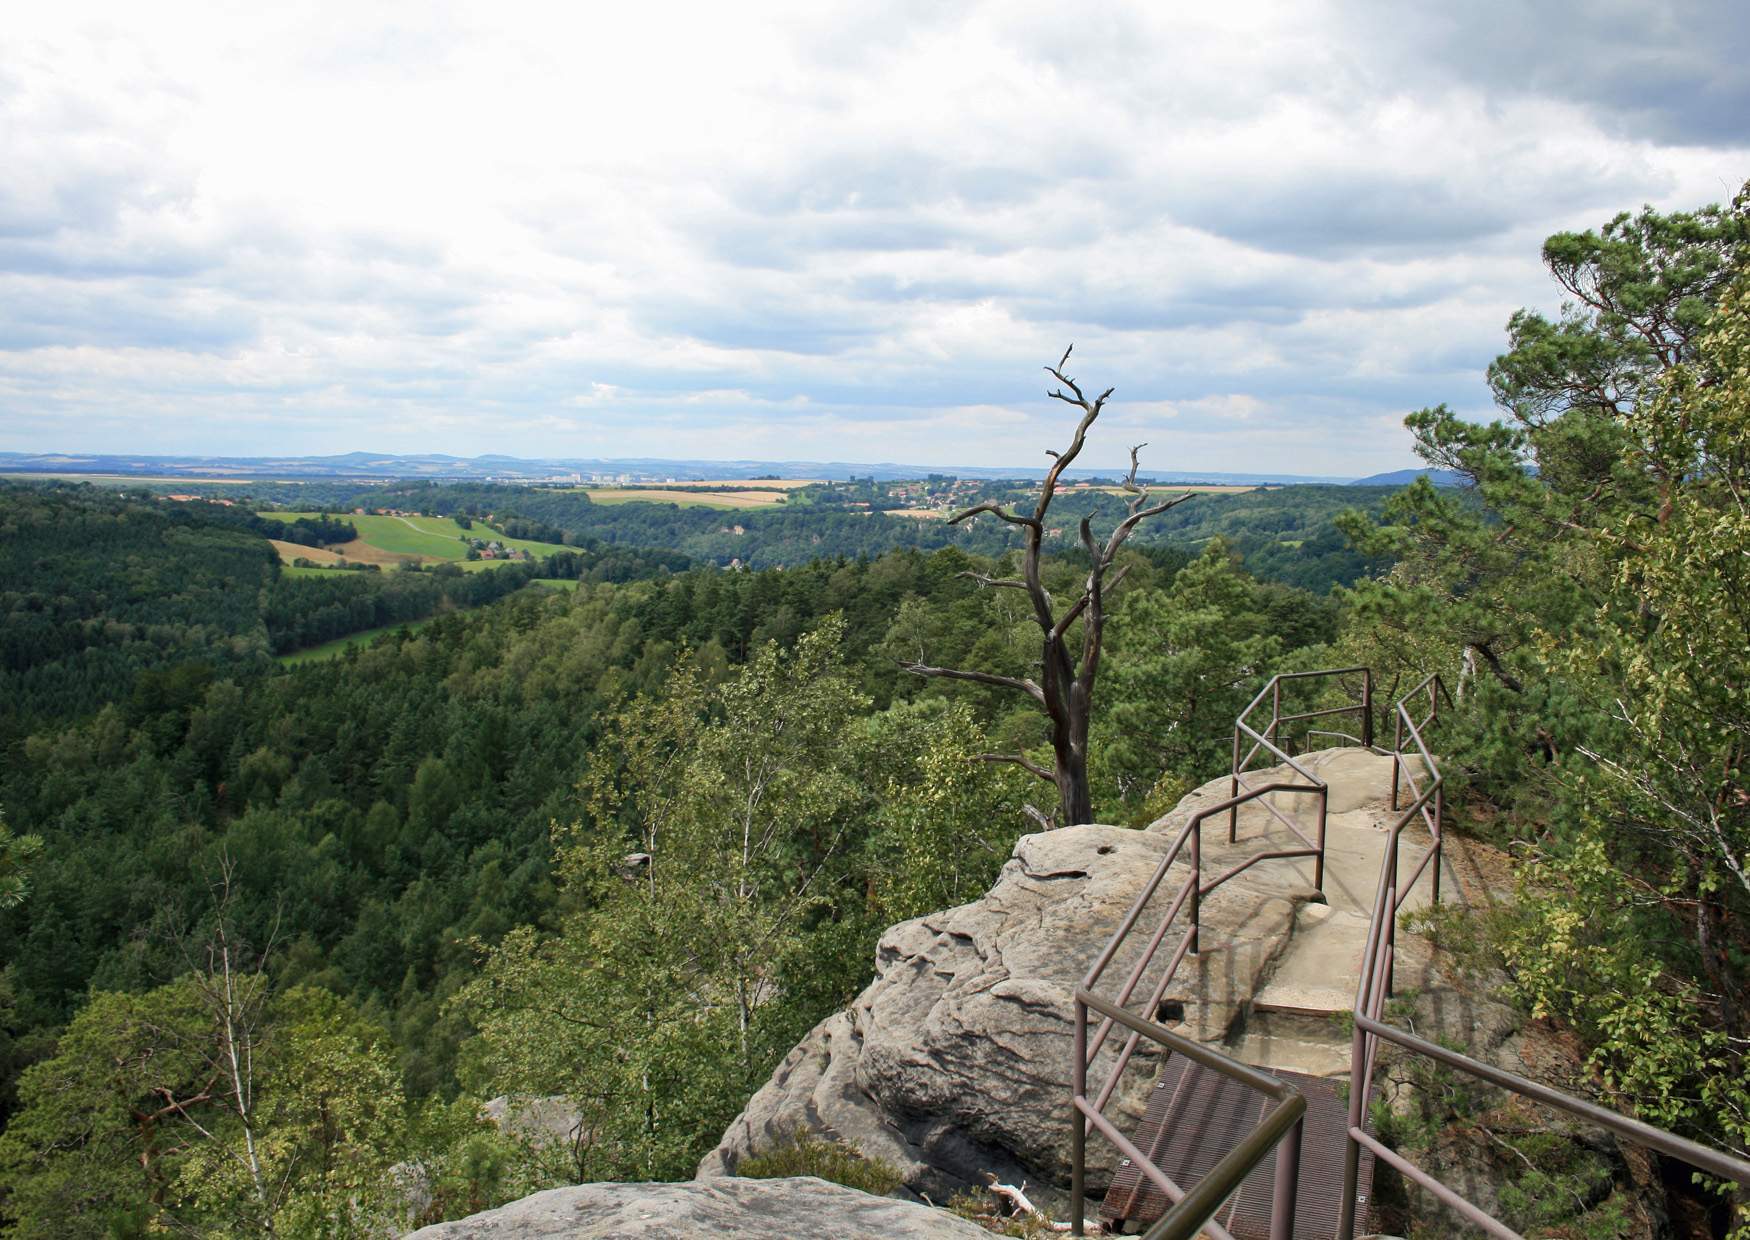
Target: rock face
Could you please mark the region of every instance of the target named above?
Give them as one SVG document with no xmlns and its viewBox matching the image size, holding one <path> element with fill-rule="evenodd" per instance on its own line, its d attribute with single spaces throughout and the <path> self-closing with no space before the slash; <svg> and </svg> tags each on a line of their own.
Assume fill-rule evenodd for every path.
<svg viewBox="0 0 1750 1240">
<path fill-rule="evenodd" d="M 546 1191 L 465 1219 L 427 1227 L 412 1234 L 414 1240 L 533 1240 L 538 1237 L 565 1237 L 569 1240 L 684 1240 L 709 1237 L 744 1237 L 845 1240 L 988 1240 L 989 1232 L 945 1212 L 914 1203 L 873 1196 L 811 1177 L 761 1180 L 727 1178 L 666 1184 L 591 1184 Z"/>
<path fill-rule="evenodd" d="M 732 1175 L 739 1161 L 800 1127 L 837 1137 L 906 1170 L 906 1187 L 939 1203 L 992 1172 L 1007 1183 L 1029 1182 L 1034 1199 L 1058 1208 L 1069 1179 L 1074 991 L 1191 815 L 1230 793 L 1226 776 L 1199 788 L 1147 831 L 1090 824 L 1023 837 L 992 890 L 973 903 L 894 926 L 879 941 L 875 979 L 849 1009 L 824 1020 L 784 1061 L 697 1169 L 700 1177 Z M 1324 894 L 1315 889 L 1310 860 L 1258 863 L 1209 894 L 1202 903 L 1202 954 L 1187 958 L 1166 996 L 1179 1031 L 1251 1062 L 1326 1075 L 1348 1072 L 1348 1035 L 1327 1015 L 1350 1006 L 1366 923 L 1389 824 L 1389 758 L 1340 748 L 1301 759 L 1331 784 Z M 1203 839 L 1204 882 L 1256 852 L 1284 847 L 1285 830 L 1259 803 L 1241 810 L 1238 844 L 1228 845 L 1225 816 L 1206 820 Z M 1158 919 L 1189 873 L 1188 858 L 1179 859 L 1097 990 L 1114 998 Z M 1158 1053 L 1144 1041 L 1106 1112 L 1122 1129 L 1133 1130 L 1158 1067 Z M 1440 1014 L 1500 1047 L 1514 1024 L 1502 1008 L 1447 993 Z M 1400 987 L 1448 985 L 1402 934 Z M 1104 1140 L 1089 1141 L 1089 1191 L 1097 1202 L 1117 1157 Z M 1282 795 L 1275 805 L 1310 835 L 1317 828 L 1316 798 Z M 1461 890 L 1451 838 L 1442 880 L 1450 898 Z M 1089 1072 L 1096 1086 L 1116 1057 L 1116 1036 Z M 1423 850 L 1406 834 L 1402 865 L 1407 874 Z M 1254 785 L 1290 776 L 1281 770 L 1257 772 Z M 1163 963 L 1178 940 L 1174 930 L 1158 960 Z"/>
<path fill-rule="evenodd" d="M 1067 1177 L 1073 989 L 1157 865 L 1168 842 L 1156 834 L 1103 826 L 1083 826 L 1024 837 L 992 890 L 978 902 L 893 926 L 879 941 L 875 979 L 850 1009 L 823 1021 L 785 1060 L 698 1168 L 700 1177 L 731 1175 L 740 1159 L 774 1143 L 799 1126 L 830 1134 L 905 1169 L 907 1187 L 939 1203 L 991 1171 L 1007 1182 L 1061 1182 Z M 1139 1116 L 1145 1084 L 1135 1073 L 1136 1087 L 1120 1106 Z"/>
</svg>

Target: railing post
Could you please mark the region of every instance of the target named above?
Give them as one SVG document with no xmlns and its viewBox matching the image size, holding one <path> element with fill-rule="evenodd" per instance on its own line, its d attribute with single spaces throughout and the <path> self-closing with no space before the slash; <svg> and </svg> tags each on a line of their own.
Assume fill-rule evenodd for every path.
<svg viewBox="0 0 1750 1240">
<path fill-rule="evenodd" d="M 1432 904 L 1437 906 L 1440 901 L 1440 873 L 1443 862 L 1443 788 L 1437 782 L 1434 793 L 1434 828 L 1432 847 L 1434 853 L 1432 883 Z"/>
<path fill-rule="evenodd" d="M 1280 718 L 1281 688 L 1281 677 L 1275 677 L 1272 682 L 1273 695 L 1272 700 L 1272 719 L 1268 735 L 1271 741 L 1279 743 L 1278 731 Z"/>
<path fill-rule="evenodd" d="M 1193 826 L 1191 837 L 1191 868 L 1189 900 L 1191 923 L 1188 954 L 1195 955 L 1199 952 L 1200 909 L 1201 897 L 1201 820 Z"/>
<path fill-rule="evenodd" d="M 1362 707 L 1363 711 L 1361 742 L 1364 748 L 1372 748 L 1374 725 L 1372 691 L 1372 677 L 1370 668 L 1364 668 L 1363 673 Z"/>
<path fill-rule="evenodd" d="M 1295 1221 L 1301 1144 L 1305 1115 L 1297 1119 L 1278 1144 L 1274 1183 L 1270 1240 L 1294 1240 Z"/>
<path fill-rule="evenodd" d="M 1328 784 L 1320 788 L 1320 796 L 1317 839 L 1318 843 L 1315 865 L 1315 887 L 1322 895 L 1325 869 L 1328 810 Z"/>
<path fill-rule="evenodd" d="M 1391 796 L 1390 806 L 1392 811 L 1397 811 L 1399 794 L 1400 772 L 1402 760 L 1402 733 L 1403 717 L 1401 707 L 1394 711 L 1394 733 Z"/>
<path fill-rule="evenodd" d="M 1351 1131 L 1345 1133 L 1345 1149 L 1342 1194 L 1340 1201 L 1335 1240 L 1353 1240 L 1359 1184 L 1360 1145 L 1352 1135 L 1352 1131 L 1363 1127 L 1366 1101 L 1370 1083 L 1366 1078 L 1366 1033 L 1358 1023 L 1353 1032 L 1348 1104 L 1348 1126 Z M 1371 962 L 1363 961 L 1363 977 L 1371 966 Z"/>
<path fill-rule="evenodd" d="M 1237 797 L 1239 793 L 1239 774 L 1241 743 L 1241 733 L 1236 721 L 1233 737 L 1233 753 L 1230 798 Z M 1229 809 L 1229 844 L 1235 843 L 1237 838 L 1237 804 Z"/>
<path fill-rule="evenodd" d="M 1392 962 L 1395 958 L 1396 915 L 1398 906 L 1397 893 L 1399 877 L 1399 832 L 1394 831 L 1389 847 L 1387 863 L 1391 879 L 1382 910 L 1376 910 L 1376 915 L 1382 913 L 1387 919 L 1384 930 L 1388 946 L 1386 954 L 1386 975 L 1383 981 L 1385 999 L 1393 998 Z"/>
<path fill-rule="evenodd" d="M 1074 1236 L 1084 1236 L 1086 1139 L 1087 1123 L 1074 1101 L 1086 1097 L 1087 1053 L 1087 1006 L 1079 997 L 1075 1002 L 1074 1061 L 1072 1068 L 1072 1156 L 1071 1231 Z"/>
</svg>

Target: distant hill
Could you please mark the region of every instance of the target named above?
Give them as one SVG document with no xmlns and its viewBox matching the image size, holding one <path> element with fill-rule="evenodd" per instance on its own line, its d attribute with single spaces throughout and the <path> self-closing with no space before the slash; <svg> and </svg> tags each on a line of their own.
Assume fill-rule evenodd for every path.
<svg viewBox="0 0 1750 1240">
<path fill-rule="evenodd" d="M 219 457 L 0 452 L 0 474 L 45 474 L 68 477 L 101 476 L 127 478 L 185 479 L 189 481 L 349 479 L 367 483 L 419 479 L 519 484 L 604 478 L 610 481 L 736 480 L 760 477 L 826 479 L 872 478 L 884 481 L 921 478 L 934 474 L 983 479 L 1034 479 L 1044 475 L 1039 466 L 981 467 L 814 461 L 553 458 L 527 459 L 498 455 L 464 458 L 438 453 L 410 455 L 356 452 L 329 456 Z M 1149 472 L 1156 484 L 1274 485 L 1342 482 L 1336 477 L 1224 472 L 1168 473 Z M 1119 471 L 1108 467 L 1069 470 L 1067 476 L 1076 479 L 1112 477 Z"/>
<path fill-rule="evenodd" d="M 1451 487 L 1467 485 L 1469 479 L 1457 472 L 1425 468 L 1421 469 L 1407 469 L 1374 475 L 1352 481 L 1349 485 L 1358 486 L 1406 486 L 1421 477 L 1428 477 L 1434 486 Z"/>
</svg>

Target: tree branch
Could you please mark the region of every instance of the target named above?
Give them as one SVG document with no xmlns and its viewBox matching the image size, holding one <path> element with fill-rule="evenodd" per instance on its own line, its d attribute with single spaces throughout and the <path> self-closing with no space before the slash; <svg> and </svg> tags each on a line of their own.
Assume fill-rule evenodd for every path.
<svg viewBox="0 0 1750 1240">
<path fill-rule="evenodd" d="M 1020 766 L 1028 772 L 1048 783 L 1055 784 L 1055 777 L 1053 773 L 1037 765 L 1021 754 L 984 753 L 975 756 L 975 760 L 988 763 L 1005 763 Z"/>
<path fill-rule="evenodd" d="M 1030 528 L 1036 531 L 1040 529 L 1040 517 L 1030 518 L 1009 512 L 993 501 L 987 501 L 950 516 L 947 523 L 951 525 L 981 513 L 988 512 L 1011 524 Z"/>
<path fill-rule="evenodd" d="M 1025 580 L 1006 578 L 995 578 L 988 575 L 974 571 L 964 571 L 957 574 L 958 577 L 973 580 L 982 586 L 997 588 L 1008 588 L 1026 591 L 1030 588 Z"/>
<path fill-rule="evenodd" d="M 1040 686 L 1030 679 L 1011 677 L 987 673 L 929 666 L 920 662 L 900 661 L 901 669 L 926 677 L 954 679 L 1016 690 L 1027 694 L 1043 706 L 1045 702 L 1045 696 Z"/>
</svg>

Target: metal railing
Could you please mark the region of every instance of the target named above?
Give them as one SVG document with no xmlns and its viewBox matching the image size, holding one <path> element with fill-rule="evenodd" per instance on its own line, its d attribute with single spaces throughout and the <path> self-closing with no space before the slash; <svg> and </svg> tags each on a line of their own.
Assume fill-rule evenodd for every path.
<svg viewBox="0 0 1750 1240">
<path fill-rule="evenodd" d="M 1299 1158 L 1299 1133 L 1306 1102 L 1291 1085 L 1169 1030 L 1153 1020 L 1185 957 L 1198 953 L 1202 900 L 1222 884 L 1262 861 L 1313 857 L 1316 885 L 1322 892 L 1329 787 L 1277 744 L 1284 724 L 1346 713 L 1360 713 L 1362 736 L 1372 738 L 1371 673 L 1363 667 L 1275 676 L 1235 721 L 1232 796 L 1195 812 L 1184 825 L 1076 991 L 1073 1080 L 1072 1230 L 1080 1236 L 1085 1205 L 1085 1142 L 1090 1129 L 1099 1131 L 1166 1195 L 1173 1206 L 1145 1235 L 1145 1240 L 1190 1237 L 1201 1230 L 1222 1240 L 1229 1234 L 1210 1218 L 1274 1147 L 1281 1143 L 1272 1208 L 1272 1240 L 1288 1240 L 1292 1233 Z M 1190 1191 L 1180 1188 L 1156 1164 L 1165 1131 L 1157 1133 L 1153 1147 L 1145 1152 L 1134 1145 L 1104 1113 L 1143 1038 L 1276 1099 L 1270 1114 Z M 1260 851 L 1205 882 L 1202 869 L 1202 823 L 1227 813 L 1229 843 L 1237 842 L 1238 808 L 1254 800 L 1286 827 L 1302 846 Z M 1187 850 L 1190 871 L 1132 967 L 1115 1000 L 1104 1000 L 1093 992 L 1137 926 L 1174 865 Z M 1363 674 L 1362 699 L 1356 704 L 1283 716 L 1282 683 L 1348 676 Z M 1189 923 L 1138 1014 L 1128 1009 L 1170 932 L 1188 907 Z M 1314 839 L 1265 798 L 1277 793 L 1317 797 L 1318 825 Z M 1088 1097 L 1088 1073 L 1117 1025 L 1129 1031 L 1118 1057 L 1093 1100 Z M 1258 754 L 1269 753 L 1303 782 L 1279 781 L 1253 786 L 1243 779 Z M 1271 720 L 1260 732 L 1248 721 L 1267 696 L 1272 702 Z M 1103 1018 L 1090 1039 L 1087 1025 L 1090 1008 Z M 1254 742 L 1242 756 L 1242 736 Z"/>
<path fill-rule="evenodd" d="M 1360 1155 L 1364 1148 L 1487 1234 L 1507 1240 L 1521 1240 L 1520 1235 L 1369 1134 L 1364 1127 L 1373 1092 L 1373 1071 L 1382 1040 L 1537 1102 L 1601 1126 L 1615 1134 L 1675 1158 L 1719 1178 L 1750 1188 L 1750 1163 L 1461 1054 L 1384 1023 L 1381 1018 L 1392 991 L 1397 915 L 1417 882 L 1432 864 L 1432 900 L 1438 903 L 1443 821 L 1443 778 L 1423 739 L 1423 731 L 1437 723 L 1440 698 L 1449 698 L 1438 675 L 1430 675 L 1396 703 L 1393 756 L 1392 809 L 1397 810 L 1401 783 L 1413 798 L 1393 827 L 1377 887 L 1354 1009 L 1350 1099 L 1343 1188 L 1335 1240 L 1352 1240 L 1355 1233 Z M 1431 836 L 1429 849 L 1407 881 L 1399 873 L 1400 839 L 1406 827 L 1420 818 Z M 1409 707 L 1426 693 L 1427 713 L 1419 723 L 1412 718 Z M 1425 783 L 1417 782 L 1414 766 L 1420 764 Z M 1406 736 L 1414 748 L 1404 749 Z"/>
<path fill-rule="evenodd" d="M 1317 729 L 1308 731 L 1373 748 L 1372 674 L 1363 667 L 1275 676 L 1235 721 L 1231 797 L 1201 809 L 1186 822 L 1075 993 L 1071 1232 L 1084 1234 L 1087 1136 L 1098 1131 L 1174 1204 L 1145 1234 L 1143 1240 L 1186 1240 L 1200 1234 L 1233 1240 L 1212 1218 L 1273 1149 L 1279 1148 L 1272 1198 L 1271 1240 L 1292 1240 L 1305 1100 L 1291 1084 L 1172 1031 L 1153 1019 L 1185 956 L 1197 953 L 1201 902 L 1214 888 L 1263 860 L 1312 856 L 1321 892 L 1329 788 L 1284 749 L 1283 726 L 1344 714 L 1359 715 L 1360 735 Z M 1395 813 L 1405 789 L 1411 797 L 1391 829 L 1375 895 L 1355 1002 L 1347 1137 L 1336 1240 L 1354 1240 L 1361 1150 L 1365 1149 L 1489 1235 L 1522 1240 L 1516 1233 L 1370 1135 L 1365 1129 L 1379 1047 L 1382 1040 L 1598 1126 L 1750 1190 L 1750 1163 L 1461 1054 L 1384 1023 L 1381 1016 L 1392 989 L 1398 912 L 1425 873 L 1430 873 L 1431 899 L 1438 904 L 1443 848 L 1444 779 L 1423 738 L 1438 723 L 1440 701 L 1451 701 L 1439 676 L 1431 674 L 1395 703 L 1391 807 Z M 1194 1186 L 1182 1189 L 1156 1163 L 1167 1135 L 1164 1126 L 1143 1151 L 1104 1112 L 1143 1038 L 1275 1100 L 1268 1114 Z M 1202 876 L 1201 824 L 1221 812 L 1229 815 L 1229 842 L 1236 842 L 1238 808 L 1256 799 L 1305 846 L 1256 854 L 1205 883 Z M 1191 870 L 1113 1001 L 1093 993 L 1187 845 Z M 1284 683 L 1362 675 L 1359 702 L 1283 715 Z M 1139 1015 L 1128 1008 L 1172 927 L 1188 905 L 1190 922 Z M 1276 793 L 1319 796 L 1319 824 L 1315 841 L 1263 798 Z M 1117 1025 L 1130 1032 L 1095 1100 L 1088 1097 L 1088 1073 Z M 1419 820 L 1429 833 L 1429 847 L 1406 881 L 1399 872 L 1404 829 Z M 1255 787 L 1243 779 L 1260 753 L 1268 753 L 1306 782 L 1273 782 Z M 1272 704 L 1270 722 L 1260 731 L 1248 721 L 1267 696 Z M 1089 1010 L 1103 1018 L 1090 1039 Z"/>
</svg>

